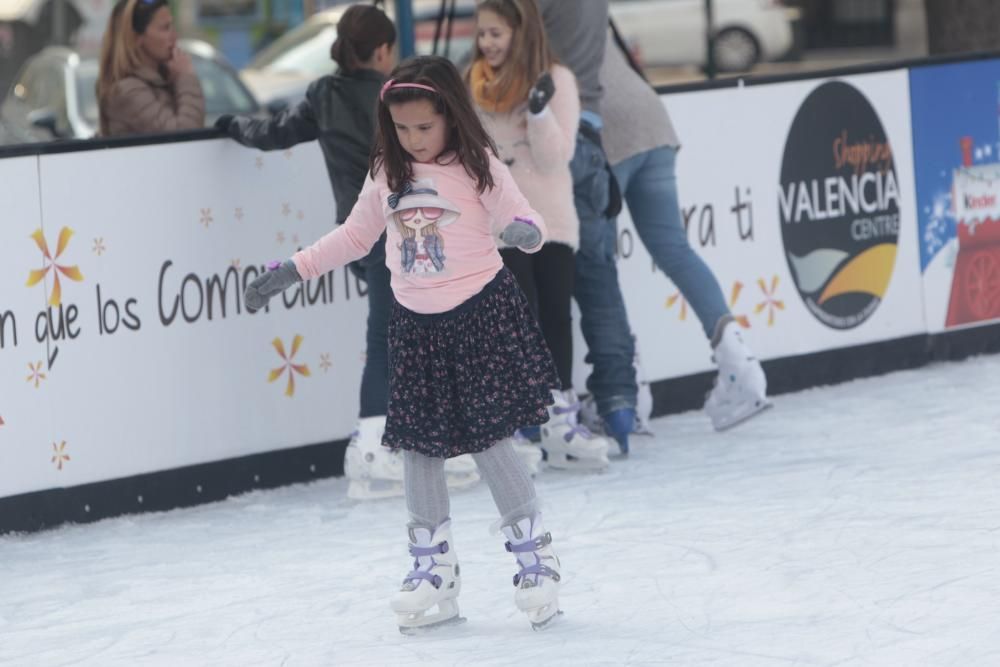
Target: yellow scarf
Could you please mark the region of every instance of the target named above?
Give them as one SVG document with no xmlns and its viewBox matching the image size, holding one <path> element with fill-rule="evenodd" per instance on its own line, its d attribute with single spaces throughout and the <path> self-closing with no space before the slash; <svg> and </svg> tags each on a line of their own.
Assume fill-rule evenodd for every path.
<svg viewBox="0 0 1000 667">
<path fill-rule="evenodd" d="M 495 89 L 497 84 L 497 74 L 484 58 L 480 58 L 473 63 L 470 70 L 470 85 L 473 98 L 477 105 L 485 111 L 493 113 L 508 113 L 519 104 L 524 103 L 527 98 L 527 90 L 520 76 L 515 78 L 505 95 L 501 98 Z"/>
</svg>

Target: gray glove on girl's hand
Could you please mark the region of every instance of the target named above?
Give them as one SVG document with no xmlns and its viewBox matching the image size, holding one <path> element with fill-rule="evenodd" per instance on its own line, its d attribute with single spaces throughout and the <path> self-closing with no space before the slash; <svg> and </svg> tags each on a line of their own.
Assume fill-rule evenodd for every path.
<svg viewBox="0 0 1000 667">
<path fill-rule="evenodd" d="M 516 218 L 500 232 L 500 238 L 506 245 L 518 247 L 522 249 L 532 249 L 539 245 L 542 239 L 542 236 L 540 231 L 533 221 L 523 218 Z"/>
<path fill-rule="evenodd" d="M 248 312 L 253 313 L 265 307 L 271 297 L 292 285 L 302 280 L 292 260 L 287 260 L 283 262 L 272 262 L 268 264 L 267 271 L 259 276 L 247 286 L 244 297 Z"/>
<path fill-rule="evenodd" d="M 542 74 L 529 92 L 528 103 L 529 111 L 536 115 L 542 112 L 555 93 L 555 85 L 551 76 L 547 71 Z"/>
</svg>

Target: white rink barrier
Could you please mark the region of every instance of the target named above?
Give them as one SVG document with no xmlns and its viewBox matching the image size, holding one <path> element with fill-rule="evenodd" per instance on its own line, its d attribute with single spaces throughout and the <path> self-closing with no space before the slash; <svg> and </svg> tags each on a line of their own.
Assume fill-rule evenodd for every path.
<svg viewBox="0 0 1000 667">
<path fill-rule="evenodd" d="M 268 260 L 284 258 L 332 228 L 335 210 L 323 162 L 315 144 L 266 154 L 214 139 L 60 152 L 57 145 L 36 155 L 0 158 L 0 286 L 0 501 L 211 464 L 215 475 L 226 475 L 226 462 L 347 439 L 355 424 L 365 331 L 364 285 L 344 268 L 275 300 L 268 312 L 251 315 L 243 309 L 242 290 Z M 943 323 L 925 321 L 925 293 L 946 294 L 951 276 L 927 272 L 915 176 L 910 97 L 911 70 L 897 69 L 849 76 L 684 92 L 663 96 L 684 145 L 677 158 L 680 199 L 689 241 L 712 268 L 751 345 L 763 360 L 778 360 L 941 332 Z M 657 382 L 712 370 L 709 347 L 694 312 L 668 279 L 654 267 L 625 211 L 619 221 L 620 274 L 631 323 L 640 343 L 646 379 Z M 584 343 L 577 333 L 577 387 L 585 387 Z M 979 180 L 965 188 L 982 202 L 997 190 Z M 54 509 L 30 525 L 52 525 L 62 514 Z M 94 516 L 143 508 L 108 508 Z M 0 520 L 0 531 L 18 522 Z"/>
</svg>

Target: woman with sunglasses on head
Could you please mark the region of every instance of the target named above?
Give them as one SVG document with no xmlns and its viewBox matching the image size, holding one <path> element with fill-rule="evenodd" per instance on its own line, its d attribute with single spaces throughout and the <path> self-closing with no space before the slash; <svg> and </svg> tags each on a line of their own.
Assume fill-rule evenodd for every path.
<svg viewBox="0 0 1000 667">
<path fill-rule="evenodd" d="M 549 241 L 535 254 L 528 255 L 504 246 L 500 253 L 528 299 L 555 360 L 562 386 L 554 392 L 549 421 L 540 428 L 525 428 L 513 436 L 514 448 L 528 461 L 541 459 L 541 451 L 527 441 L 539 438 L 550 466 L 565 469 L 602 469 L 608 466 L 608 439 L 591 433 L 577 421 L 580 405 L 572 386 L 573 339 L 571 310 L 575 265 L 574 254 L 579 244 L 580 224 L 574 205 L 570 165 L 581 111 L 576 80 L 570 70 L 556 63 L 545 34 L 543 21 L 536 0 L 483 0 L 476 7 L 477 37 L 474 60 L 466 76 L 479 115 L 519 188 L 546 220 L 550 230 Z"/>
<path fill-rule="evenodd" d="M 396 29 L 384 12 L 374 6 L 357 4 L 347 8 L 337 23 L 337 37 L 330 50 L 331 59 L 338 65 L 338 70 L 311 83 L 303 101 L 267 120 L 225 115 L 216 120 L 216 127 L 241 144 L 263 150 L 280 150 L 317 139 L 322 150 L 336 203 L 337 225 L 344 222 L 353 208 L 366 179 L 375 131 L 375 112 L 380 89 L 396 62 L 395 49 Z M 345 475 L 349 478 L 348 496 L 357 500 L 403 495 L 403 463 L 401 453 L 381 446 L 386 422 L 389 378 L 388 327 L 391 303 L 390 272 L 386 265 L 384 243 L 376 243 L 368 255 L 350 266 L 367 284 L 368 312 L 365 361 L 361 379 L 359 424 L 345 453 Z M 449 460 L 446 470 L 449 487 L 462 489 L 479 481 L 474 462 L 468 456 Z"/>
<path fill-rule="evenodd" d="M 166 132 L 201 128 L 205 121 L 205 100 L 190 57 L 177 47 L 177 34 L 167 0 L 119 0 L 113 8 L 102 43 L 97 91 L 100 120 L 100 135 L 105 137 Z"/>
</svg>

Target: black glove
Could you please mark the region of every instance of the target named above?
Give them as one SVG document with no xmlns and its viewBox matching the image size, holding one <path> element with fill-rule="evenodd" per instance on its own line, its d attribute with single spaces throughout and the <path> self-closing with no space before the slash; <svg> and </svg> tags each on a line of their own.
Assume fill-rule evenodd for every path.
<svg viewBox="0 0 1000 667">
<path fill-rule="evenodd" d="M 555 85 L 551 76 L 548 72 L 544 72 L 539 78 L 532 89 L 529 92 L 528 103 L 529 111 L 533 114 L 538 114 L 542 112 L 555 93 Z"/>
<path fill-rule="evenodd" d="M 229 130 L 231 125 L 235 119 L 234 115 L 230 114 L 223 114 L 218 117 L 213 126 L 228 136 Z"/>
<path fill-rule="evenodd" d="M 267 267 L 267 271 L 260 275 L 247 286 L 244 297 L 247 310 L 252 313 L 264 308 L 271 297 L 292 285 L 302 280 L 293 262 L 289 259 L 282 262 L 272 262 Z"/>
</svg>

